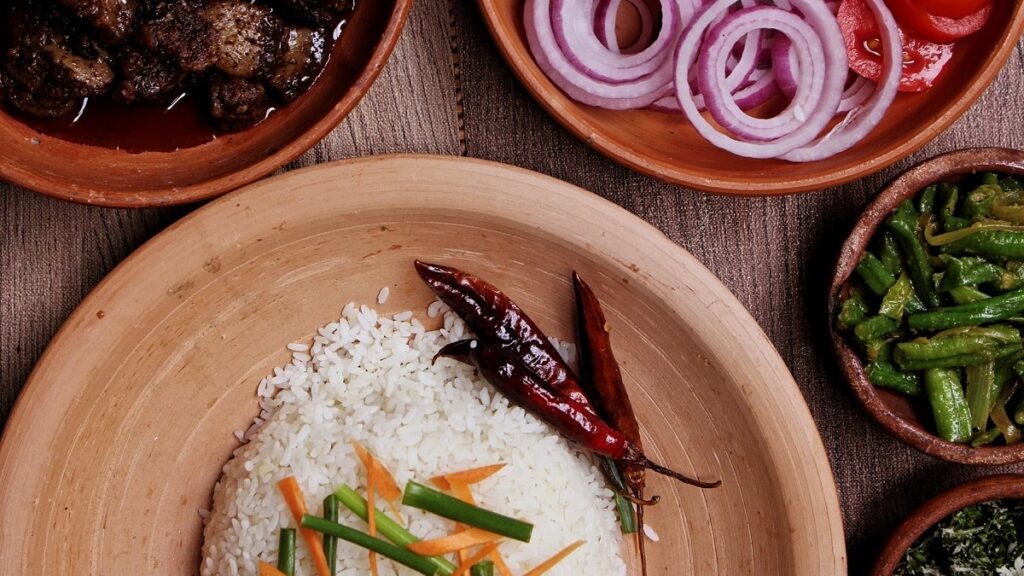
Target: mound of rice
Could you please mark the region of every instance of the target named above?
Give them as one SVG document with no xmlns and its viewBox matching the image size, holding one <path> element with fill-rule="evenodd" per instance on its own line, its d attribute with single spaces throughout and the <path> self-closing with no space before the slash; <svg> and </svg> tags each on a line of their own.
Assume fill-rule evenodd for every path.
<svg viewBox="0 0 1024 576">
<path fill-rule="evenodd" d="M 295 526 L 274 483 L 285 476 L 295 475 L 313 513 L 321 513 L 321 500 L 343 482 L 365 494 L 365 475 L 348 442 L 363 442 L 392 472 L 401 486 L 411 479 L 422 481 L 445 472 L 500 462 L 508 464 L 501 472 L 473 488 L 481 506 L 536 524 L 531 544 L 506 541 L 501 551 L 513 572 L 519 575 L 575 540 L 584 539 L 588 543 L 552 571 L 551 575 L 613 576 L 626 574 L 620 554 L 620 535 L 609 489 L 595 466 L 551 428 L 495 392 L 467 366 L 446 359 L 431 365 L 432 356 L 446 343 L 464 337 L 467 329 L 455 315 L 446 311 L 442 330 L 428 331 L 408 311 L 387 319 L 365 306 L 349 305 L 344 309 L 341 319 L 320 329 L 311 346 L 291 343 L 292 363 L 275 371 L 258 385 L 260 414 L 248 431 L 235 434 L 248 441 L 235 451 L 214 491 L 214 504 L 206 516 L 201 574 L 208 575 L 257 574 L 257 560 L 276 561 L 279 528 Z M 449 534 L 451 522 L 403 507 L 410 531 L 424 539 Z M 369 572 L 366 551 L 340 541 L 338 553 L 338 575 L 363 576 Z M 315 575 L 303 543 L 299 542 L 296 575 Z M 414 573 L 385 560 L 380 563 L 382 575 Z M 366 525 L 343 508 L 342 522 L 364 530 Z M 427 313 L 433 317 L 442 312 L 443 306 L 436 302 Z"/>
</svg>

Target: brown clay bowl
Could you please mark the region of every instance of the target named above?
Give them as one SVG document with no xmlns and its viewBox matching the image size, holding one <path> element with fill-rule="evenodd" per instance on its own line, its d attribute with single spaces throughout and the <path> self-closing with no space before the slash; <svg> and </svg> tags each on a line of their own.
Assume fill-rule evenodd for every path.
<svg viewBox="0 0 1024 576">
<path fill-rule="evenodd" d="M 397 42 L 413 0 L 376 0 L 360 3 L 333 50 L 329 64 L 313 87 L 300 99 L 271 115 L 267 120 L 248 130 L 221 136 L 205 144 L 169 152 L 131 152 L 76 143 L 45 135 L 0 110 L 0 178 L 50 196 L 82 203 L 118 207 L 148 207 L 191 203 L 214 197 L 261 178 L 307 151 L 340 123 L 362 98 L 378 75 Z"/>
<path fill-rule="evenodd" d="M 899 565 L 907 551 L 920 537 L 936 524 L 952 514 L 966 507 L 993 500 L 1016 499 L 1024 499 L 1024 475 L 1009 474 L 983 477 L 960 484 L 930 499 L 909 515 L 889 537 L 872 571 L 872 576 L 891 576 Z"/>
<path fill-rule="evenodd" d="M 944 181 L 954 181 L 967 174 L 978 171 L 993 171 L 1024 175 L 1024 151 L 995 148 L 982 148 L 958 151 L 936 157 L 913 168 L 888 185 L 866 208 L 842 247 L 830 289 L 828 302 L 829 318 L 834 346 L 842 369 L 857 397 L 871 416 L 896 438 L 925 453 L 951 462 L 982 465 L 998 465 L 1024 461 L 1024 445 L 973 448 L 969 445 L 950 443 L 933 434 L 927 421 L 923 421 L 915 407 L 906 396 L 873 386 L 868 380 L 858 353 L 835 328 L 834 320 L 856 266 L 876 231 L 893 210 L 903 201 L 914 196 L 927 185 Z"/>
<path fill-rule="evenodd" d="M 589 145 L 616 162 L 662 181 L 719 193 L 748 196 L 774 195 L 816 190 L 848 182 L 880 170 L 921 148 L 955 121 L 981 95 L 1007 60 L 1024 30 L 1024 0 L 999 1 L 985 29 L 959 42 L 947 72 L 933 88 L 920 94 L 900 94 L 880 125 L 853 149 L 828 159 L 810 163 L 793 163 L 780 160 L 757 160 L 737 157 L 706 142 L 681 116 L 649 111 L 613 111 L 590 107 L 571 100 L 541 72 L 530 53 L 522 23 L 522 0 L 477 0 L 491 34 L 511 68 L 539 103 L 564 126 Z"/>
</svg>

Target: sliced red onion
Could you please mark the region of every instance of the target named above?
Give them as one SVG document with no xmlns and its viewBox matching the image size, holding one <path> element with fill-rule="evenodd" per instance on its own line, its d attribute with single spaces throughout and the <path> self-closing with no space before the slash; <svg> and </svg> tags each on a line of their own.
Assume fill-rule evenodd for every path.
<svg viewBox="0 0 1024 576">
<path fill-rule="evenodd" d="M 672 114 L 682 114 L 682 111 L 674 94 L 658 99 L 646 108 L 650 110 L 663 113 Z"/>
<path fill-rule="evenodd" d="M 596 78 L 577 68 L 566 56 L 559 45 L 552 27 L 551 0 L 526 0 L 524 6 L 524 26 L 529 46 L 538 65 L 548 78 L 574 100 L 596 107 L 619 110 L 643 108 L 671 92 L 673 86 L 660 77 L 648 76 L 622 82 L 613 82 Z M 592 26 L 588 26 L 589 34 L 593 35 Z M 676 10 L 674 3 L 670 11 Z M 593 23 L 588 15 L 588 23 Z M 666 58 L 666 63 L 672 59 Z"/>
<path fill-rule="evenodd" d="M 594 79 L 615 83 L 627 82 L 650 75 L 667 82 L 671 74 L 667 61 L 671 59 L 669 49 L 676 40 L 682 27 L 681 18 L 688 21 L 693 15 L 680 13 L 683 6 L 675 0 L 660 0 L 662 22 L 661 29 L 652 43 L 644 49 L 634 54 L 625 54 L 611 50 L 598 38 L 593 26 L 596 10 L 595 0 L 550 0 L 551 26 L 558 44 L 567 60 L 578 69 Z"/>
<path fill-rule="evenodd" d="M 882 72 L 878 85 L 870 97 L 859 106 L 855 106 L 837 126 L 809 146 L 799 148 L 781 156 L 785 159 L 797 162 L 813 161 L 829 157 L 851 148 L 877 126 L 895 98 L 897 92 L 902 71 L 902 42 L 897 25 L 891 13 L 881 0 L 865 0 L 872 11 L 878 23 L 883 54 Z"/>
<path fill-rule="evenodd" d="M 847 87 L 843 94 L 837 113 L 842 114 L 850 111 L 859 106 L 873 94 L 876 88 L 874 83 L 856 74 L 853 82 Z"/>
<path fill-rule="evenodd" d="M 792 99 L 797 89 L 798 64 L 795 57 L 795 52 L 791 49 L 792 45 L 791 41 L 785 36 L 780 36 L 775 39 L 771 52 L 772 67 L 775 71 L 777 82 L 783 94 L 788 98 Z"/>
<path fill-rule="evenodd" d="M 825 128 L 837 109 L 847 74 L 845 48 L 839 28 L 834 17 L 819 0 L 789 0 L 804 17 L 774 7 L 766 6 L 745 9 L 723 20 L 717 29 L 718 35 L 710 33 L 704 46 L 699 46 L 702 37 L 712 22 L 734 4 L 735 0 L 715 0 L 693 21 L 680 42 L 676 59 L 676 90 L 681 108 L 696 130 L 713 144 L 742 156 L 761 158 L 775 157 L 807 144 Z M 694 96 L 686 79 L 689 69 L 697 63 L 699 47 L 704 62 L 699 71 L 700 82 L 708 84 L 702 92 L 709 110 L 714 102 L 720 112 L 737 108 L 724 85 L 725 56 L 735 41 L 756 28 L 775 30 L 791 39 L 803 66 L 798 99 L 806 92 L 806 101 L 814 104 L 806 109 L 792 102 L 788 110 L 792 111 L 788 118 L 763 120 L 759 136 L 763 137 L 770 132 L 779 136 L 763 142 L 738 139 L 717 130 L 699 114 L 694 101 Z M 770 125 L 778 121 L 785 129 Z M 731 130 L 726 121 L 722 127 Z"/>
<path fill-rule="evenodd" d="M 779 86 L 776 81 L 775 71 L 769 69 L 758 69 L 751 76 L 752 82 L 731 95 L 734 102 L 741 110 L 748 110 L 765 103 L 780 92 Z"/>
<path fill-rule="evenodd" d="M 602 44 L 610 50 L 617 53 L 636 53 L 650 44 L 654 31 L 654 17 L 649 7 L 641 0 L 627 0 L 629 4 L 633 6 L 640 18 L 641 30 L 635 42 L 626 48 L 619 48 L 616 27 L 618 15 L 622 0 L 599 0 L 595 15 L 595 33 Z"/>
</svg>

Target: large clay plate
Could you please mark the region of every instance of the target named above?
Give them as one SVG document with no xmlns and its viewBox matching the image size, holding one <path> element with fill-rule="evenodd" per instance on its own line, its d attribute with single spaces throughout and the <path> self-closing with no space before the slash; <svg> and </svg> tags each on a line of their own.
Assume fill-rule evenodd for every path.
<svg viewBox="0 0 1024 576">
<path fill-rule="evenodd" d="M 214 483 L 236 443 L 232 431 L 245 428 L 255 415 L 257 379 L 289 358 L 284 344 L 311 337 L 316 327 L 336 318 L 346 301 L 374 303 L 380 287 L 391 286 L 384 313 L 410 309 L 423 314 L 432 296 L 413 273 L 414 258 L 445 262 L 477 273 L 500 285 L 556 337 L 573 338 L 570 270 L 580 270 L 605 300 L 617 351 L 653 456 L 704 478 L 721 478 L 723 487 L 707 492 L 654 478 L 653 488 L 664 500 L 648 514 L 662 541 L 650 547 L 651 574 L 738 575 L 846 574 L 844 535 L 830 465 L 808 409 L 787 368 L 755 322 L 723 285 L 689 254 L 637 217 L 579 188 L 525 170 L 459 158 L 404 156 L 362 159 L 316 167 L 263 181 L 204 207 L 146 244 L 105 279 L 71 316 L 36 367 L 8 423 L 0 449 L 0 574 L 190 574 L 197 570 L 202 536 L 198 509 L 209 505 Z"/>
<path fill-rule="evenodd" d="M 989 21 L 981 31 L 957 43 L 955 53 L 943 78 L 931 89 L 920 94 L 900 94 L 878 127 L 852 149 L 825 160 L 807 163 L 740 158 L 715 147 L 704 140 L 683 117 L 650 111 L 612 111 L 586 106 L 569 99 L 538 68 L 527 45 L 522 24 L 523 0 L 477 0 L 488 28 L 509 65 L 538 102 L 564 126 L 601 153 L 626 166 L 666 182 L 727 194 L 756 196 L 816 190 L 848 182 L 880 170 L 921 148 L 966 111 L 988 86 L 1010 56 L 1024 29 L 1024 0 L 998 0 Z M 1000 110 L 989 111 L 995 117 Z"/>
</svg>

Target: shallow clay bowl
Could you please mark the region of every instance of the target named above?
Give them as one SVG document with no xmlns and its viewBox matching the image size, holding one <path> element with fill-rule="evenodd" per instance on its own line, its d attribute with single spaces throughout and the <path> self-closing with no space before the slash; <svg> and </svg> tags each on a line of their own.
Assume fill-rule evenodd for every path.
<svg viewBox="0 0 1024 576">
<path fill-rule="evenodd" d="M 925 533 L 939 522 L 961 509 L 988 501 L 1008 499 L 1024 499 L 1024 475 L 1008 474 L 983 477 L 960 484 L 930 499 L 908 516 L 889 537 L 872 571 L 872 576 L 891 576 L 902 561 L 908 549 Z"/>
<path fill-rule="evenodd" d="M 661 541 L 647 546 L 652 575 L 846 574 L 845 543 L 833 477 L 817 429 L 789 371 L 756 323 L 719 281 L 688 253 L 637 217 L 595 195 L 549 177 L 484 161 L 434 157 L 383 157 L 323 165 L 269 179 L 204 206 L 142 247 L 101 283 L 69 319 L 37 365 L 15 407 L 0 443 L 0 574 L 193 574 L 199 564 L 202 507 L 209 508 L 214 485 L 237 442 L 232 431 L 247 428 L 258 411 L 256 388 L 261 376 L 290 359 L 286 343 L 309 339 L 350 301 L 372 305 L 384 314 L 410 310 L 423 319 L 433 297 L 411 265 L 416 258 L 457 266 L 485 277 L 507 291 L 552 337 L 575 339 L 570 271 L 578 270 L 602 297 L 621 366 L 643 429 L 645 450 L 655 459 L 706 479 L 722 479 L 722 487 L 704 491 L 651 476 L 649 493 L 663 496 L 646 514 Z M 379 290 L 391 287 L 386 305 L 376 305 Z"/>
<path fill-rule="evenodd" d="M 933 434 L 929 415 L 922 420 L 919 408 L 904 395 L 874 386 L 867 379 L 858 353 L 836 329 L 834 321 L 849 281 L 876 231 L 899 204 L 929 185 L 944 181 L 956 182 L 964 175 L 980 171 L 992 171 L 1024 175 L 1024 151 L 994 148 L 983 148 L 958 151 L 933 158 L 909 170 L 886 187 L 865 210 L 842 247 L 829 293 L 829 322 L 835 349 L 842 369 L 857 397 L 871 416 L 892 435 L 920 451 L 948 461 L 969 464 L 990 465 L 1007 464 L 1024 460 L 1024 444 L 975 448 L 969 445 L 950 443 Z"/>
<path fill-rule="evenodd" d="M 916 151 L 944 130 L 982 94 L 1008 58 L 1024 30 L 1024 0 L 998 1 L 985 29 L 957 43 L 956 51 L 943 78 L 931 89 L 919 94 L 900 94 L 880 125 L 852 149 L 831 158 L 811 163 L 792 163 L 780 160 L 758 160 L 739 157 L 710 145 L 680 116 L 650 111 L 613 111 L 586 106 L 570 99 L 539 70 L 527 45 L 522 24 L 523 0 L 477 0 L 489 30 L 509 65 L 538 102 L 564 126 L 599 152 L 626 166 L 666 182 L 727 194 L 758 196 L 815 190 L 851 181 L 877 171 Z"/>
<path fill-rule="evenodd" d="M 258 126 L 239 132 L 225 135 L 205 144 L 170 152 L 131 152 L 70 142 L 42 134 L 0 110 L 0 178 L 57 198 L 90 204 L 121 207 L 146 207 L 190 203 L 217 196 L 263 177 L 305 152 L 329 133 L 353 109 L 375 80 L 398 40 L 413 0 L 372 0 L 359 3 L 332 53 L 330 61 L 313 87 L 298 100 L 276 112 Z"/>
</svg>

